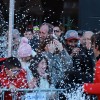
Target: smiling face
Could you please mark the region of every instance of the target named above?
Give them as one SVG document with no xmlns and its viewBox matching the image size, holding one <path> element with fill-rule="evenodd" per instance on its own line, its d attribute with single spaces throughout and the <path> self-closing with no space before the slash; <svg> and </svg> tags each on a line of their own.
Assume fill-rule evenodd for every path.
<svg viewBox="0 0 100 100">
<path fill-rule="evenodd" d="M 20 72 L 20 68 L 15 67 L 11 69 L 5 69 L 6 74 L 11 78 L 15 78 L 18 73 Z"/>
<path fill-rule="evenodd" d="M 70 39 L 72 40 L 67 40 L 66 42 L 72 49 L 76 47 L 78 43 L 78 40 L 76 39 Z"/>
<path fill-rule="evenodd" d="M 40 76 L 43 76 L 46 72 L 47 67 L 47 63 L 45 59 L 42 59 L 38 65 L 38 66 L 37 70 Z"/>
</svg>

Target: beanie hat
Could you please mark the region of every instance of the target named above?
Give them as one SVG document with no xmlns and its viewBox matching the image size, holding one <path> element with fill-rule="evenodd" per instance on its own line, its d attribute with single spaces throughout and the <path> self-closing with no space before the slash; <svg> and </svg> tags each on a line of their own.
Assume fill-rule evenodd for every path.
<svg viewBox="0 0 100 100">
<path fill-rule="evenodd" d="M 65 35 L 65 39 L 69 40 L 74 39 L 80 40 L 79 39 L 78 32 L 74 30 L 68 30 Z"/>
<path fill-rule="evenodd" d="M 32 54 L 32 48 L 31 47 L 28 43 L 28 39 L 26 37 L 22 37 L 21 42 L 18 49 L 18 56 L 21 57 L 25 57 L 33 55 Z"/>
</svg>

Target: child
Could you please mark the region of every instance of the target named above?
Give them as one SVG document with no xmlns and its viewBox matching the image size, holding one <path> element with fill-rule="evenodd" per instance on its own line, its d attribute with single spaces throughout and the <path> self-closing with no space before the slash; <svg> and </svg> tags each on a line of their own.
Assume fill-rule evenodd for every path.
<svg viewBox="0 0 100 100">
<path fill-rule="evenodd" d="M 48 66 L 47 59 L 41 54 L 37 54 L 34 58 L 33 63 L 31 63 L 30 68 L 32 72 L 33 76 L 36 80 L 36 84 L 37 83 L 35 87 L 35 88 L 39 89 L 37 88 L 42 89 L 47 89 L 54 88 L 52 84 L 51 83 L 50 78 L 48 72 Z M 55 93 L 51 94 L 48 92 L 39 92 L 38 97 L 38 99 L 36 100 L 46 100 L 47 97 L 50 98 L 52 97 L 53 99 L 52 95 Z M 33 95 L 35 95 L 34 92 Z M 36 99 L 31 99 L 34 100 Z"/>
<path fill-rule="evenodd" d="M 36 53 L 33 51 L 31 47 L 28 43 L 28 39 L 24 37 L 22 37 L 21 42 L 18 49 L 18 57 L 20 58 L 21 62 L 22 68 L 27 71 L 27 79 L 29 84 L 32 80 L 33 78 L 33 76 L 29 68 L 30 64 L 31 61 L 33 56 L 35 56 Z"/>
<path fill-rule="evenodd" d="M 26 71 L 23 69 L 21 69 L 21 65 L 19 60 L 17 58 L 13 57 L 8 57 L 10 58 L 7 58 L 4 64 L 3 66 L 2 64 L 0 75 L 0 82 L 1 88 L 13 89 L 24 88 L 28 88 L 28 86 L 26 78 Z M 4 100 L 12 100 L 12 96 L 10 91 L 6 92 L 5 93 Z M 17 100 L 20 100 L 21 99 L 19 95 L 20 95 L 18 91 L 16 94 L 18 96 Z"/>
<path fill-rule="evenodd" d="M 34 58 L 32 64 L 31 62 L 30 68 L 32 72 L 34 78 L 35 77 L 38 81 L 37 87 L 38 86 L 40 88 L 44 89 L 48 89 L 50 87 L 51 83 L 51 82 L 48 72 L 48 63 L 46 58 L 41 54 L 37 54 Z M 42 83 L 40 82 L 44 82 L 45 83 Z M 43 81 L 41 81 L 41 80 L 42 80 Z M 46 83 L 47 83 L 47 84 L 46 85 Z M 45 84 L 45 85 L 44 86 L 44 84 Z"/>
<path fill-rule="evenodd" d="M 25 37 L 30 40 L 31 39 L 33 38 L 33 34 L 32 31 L 34 30 L 30 29 L 27 29 L 24 34 L 24 38 Z"/>
</svg>

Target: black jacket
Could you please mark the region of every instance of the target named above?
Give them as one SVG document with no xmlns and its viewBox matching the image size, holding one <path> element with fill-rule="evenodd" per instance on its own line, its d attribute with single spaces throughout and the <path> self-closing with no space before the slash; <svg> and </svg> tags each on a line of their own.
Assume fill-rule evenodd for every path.
<svg viewBox="0 0 100 100">
<path fill-rule="evenodd" d="M 79 55 L 75 56 L 72 57 L 73 63 L 73 69 L 75 69 L 71 71 L 68 76 L 69 76 L 69 80 L 67 80 L 71 83 L 72 82 L 73 84 L 73 82 L 77 83 L 92 82 L 93 80 L 94 66 L 95 65 L 94 60 L 94 54 L 92 49 L 88 50 L 85 48 L 81 46 L 78 48 L 80 48 Z M 67 50 L 69 53 L 70 55 L 72 51 L 68 46 L 67 46 Z"/>
</svg>

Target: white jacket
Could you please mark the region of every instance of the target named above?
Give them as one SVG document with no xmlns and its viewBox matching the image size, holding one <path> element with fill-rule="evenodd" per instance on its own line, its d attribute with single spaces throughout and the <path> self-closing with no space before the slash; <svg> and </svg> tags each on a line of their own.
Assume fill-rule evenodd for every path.
<svg viewBox="0 0 100 100">
<path fill-rule="evenodd" d="M 46 91 L 48 92 L 41 91 L 37 91 L 39 92 L 27 93 L 26 92 L 25 99 L 26 100 L 49 100 L 49 98 L 51 98 L 54 93 L 55 92 L 50 92 Z M 41 89 L 39 90 L 49 89 L 53 89 L 54 88 L 53 85 L 51 86 L 46 78 L 40 77 L 40 82 L 39 87 L 34 88 L 37 89 Z"/>
<path fill-rule="evenodd" d="M 22 68 L 27 72 L 26 79 L 27 77 L 28 84 L 33 78 L 33 76 L 31 70 L 29 69 L 30 63 L 28 62 L 23 62 L 21 61 Z"/>
</svg>

